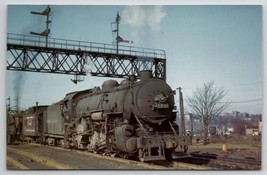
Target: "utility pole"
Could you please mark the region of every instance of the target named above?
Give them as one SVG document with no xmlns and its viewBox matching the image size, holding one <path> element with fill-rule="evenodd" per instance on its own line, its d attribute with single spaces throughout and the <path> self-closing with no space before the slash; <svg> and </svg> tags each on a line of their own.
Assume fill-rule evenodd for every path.
<svg viewBox="0 0 267 175">
<path fill-rule="evenodd" d="M 46 9 L 42 12 L 37 12 L 31 11 L 31 14 L 46 16 L 46 28 L 43 32 L 39 33 L 34 32 L 30 32 L 31 34 L 36 35 L 42 36 L 46 37 L 46 48 L 48 45 L 48 38 L 50 33 L 49 24 L 49 23 L 53 22 L 49 20 L 50 12 L 51 14 L 51 9 L 49 5 L 48 5 Z"/>
<path fill-rule="evenodd" d="M 181 123 L 181 130 L 182 136 L 185 136 L 185 121 L 184 110 L 183 99 L 183 95 L 181 89 L 181 87 L 178 88 L 179 92 L 179 99 L 180 109 Z"/>
<path fill-rule="evenodd" d="M 191 126 L 191 133 L 190 135 L 191 139 L 191 143 L 194 135 L 193 124 L 193 114 L 189 113 L 190 120 Z"/>
</svg>

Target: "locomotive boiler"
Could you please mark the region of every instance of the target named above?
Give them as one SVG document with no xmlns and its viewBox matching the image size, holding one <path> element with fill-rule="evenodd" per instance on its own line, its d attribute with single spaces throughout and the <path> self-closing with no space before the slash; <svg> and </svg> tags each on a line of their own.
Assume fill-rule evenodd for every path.
<svg viewBox="0 0 267 175">
<path fill-rule="evenodd" d="M 173 151 L 179 146 L 185 151 L 187 146 L 191 143 L 189 136 L 179 134 L 179 129 L 175 121 L 177 112 L 173 112 L 174 106 L 174 91 L 162 80 L 157 78 L 153 78 L 151 71 L 142 71 L 140 74 L 141 80 L 137 82 L 133 76 L 123 81 L 119 84 L 116 80 L 108 80 L 104 82 L 101 89 L 98 87 L 84 91 L 69 93 L 64 100 L 55 105 L 60 105 L 62 117 L 64 118 L 64 144 L 62 139 L 61 142 L 66 147 L 74 147 L 80 149 L 88 149 L 92 151 L 112 155 L 118 155 L 122 157 L 130 157 L 128 156 L 138 157 L 141 161 L 162 160 L 169 159 Z"/>
</svg>

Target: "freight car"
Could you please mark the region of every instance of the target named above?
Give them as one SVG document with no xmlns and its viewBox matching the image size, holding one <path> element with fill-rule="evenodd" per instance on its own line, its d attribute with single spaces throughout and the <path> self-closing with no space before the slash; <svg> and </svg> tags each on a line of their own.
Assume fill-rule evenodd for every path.
<svg viewBox="0 0 267 175">
<path fill-rule="evenodd" d="M 174 106 L 174 91 L 162 80 L 157 78 L 153 78 L 151 71 L 142 71 L 140 74 L 141 80 L 137 81 L 133 75 L 119 84 L 116 80 L 107 80 L 102 84 L 102 88 L 98 87 L 91 89 L 69 93 L 64 99 L 46 108 L 42 113 L 43 119 L 43 133 L 39 135 L 44 143 L 51 145 L 60 146 L 67 148 L 86 149 L 95 152 L 113 156 L 117 155 L 124 158 L 131 157 L 137 157 L 142 161 L 149 161 L 170 159 L 174 150 L 178 147 L 185 152 L 187 151 L 187 146 L 191 144 L 191 137 L 183 133 L 179 133 L 179 126 L 175 123 L 176 117 L 176 112 L 173 112 Z"/>
<path fill-rule="evenodd" d="M 43 117 L 44 112 L 48 106 L 38 106 L 38 103 L 35 104 L 37 105 L 29 108 L 29 109 L 21 111 L 7 111 L 13 114 L 12 115 L 8 114 L 7 121 L 7 143 L 10 144 L 19 144 L 19 143 L 24 141 L 31 142 L 36 142 L 41 143 L 43 140 L 43 136 L 44 132 L 43 130 L 44 126 L 43 121 Z"/>
</svg>

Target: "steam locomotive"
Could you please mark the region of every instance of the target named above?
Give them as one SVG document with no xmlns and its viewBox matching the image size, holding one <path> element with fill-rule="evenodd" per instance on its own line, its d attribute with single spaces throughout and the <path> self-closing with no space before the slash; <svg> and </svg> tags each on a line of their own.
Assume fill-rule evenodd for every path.
<svg viewBox="0 0 267 175">
<path fill-rule="evenodd" d="M 133 75 L 119 83 L 114 80 L 107 80 L 102 84 L 102 88 L 98 87 L 82 91 L 72 92 L 66 95 L 64 99 L 50 106 L 36 106 L 31 108 L 22 115 L 22 129 L 21 134 L 22 140 L 32 140 L 50 145 L 61 146 L 67 148 L 83 149 L 112 156 L 119 156 L 124 158 L 131 157 L 139 158 L 140 161 L 150 161 L 171 159 L 173 151 L 179 146 L 182 152 L 187 152 L 187 146 L 191 144 L 191 137 L 185 134 L 179 133 L 179 126 L 175 123 L 176 117 L 176 112 L 173 112 L 174 106 L 174 92 L 165 81 L 157 78 L 153 78 L 151 71 L 140 71 L 140 81 L 137 81 Z"/>
</svg>

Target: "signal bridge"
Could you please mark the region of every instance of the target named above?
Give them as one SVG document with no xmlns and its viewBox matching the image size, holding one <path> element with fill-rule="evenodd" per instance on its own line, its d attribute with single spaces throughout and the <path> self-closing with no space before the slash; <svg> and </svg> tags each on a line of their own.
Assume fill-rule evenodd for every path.
<svg viewBox="0 0 267 175">
<path fill-rule="evenodd" d="M 7 70 L 36 72 L 65 74 L 74 75 L 76 78 L 73 82 L 77 83 L 77 76 L 84 76 L 88 73 L 94 76 L 111 77 L 115 77 L 120 78 L 127 77 L 130 75 L 135 75 L 138 79 L 140 70 L 152 70 L 153 76 L 162 79 L 166 80 L 166 56 L 164 50 L 152 49 L 120 45 L 118 49 L 114 45 L 101 43 L 89 42 L 52 38 L 48 38 L 47 42 L 45 38 L 36 36 L 23 35 L 8 33 L 7 38 Z"/>
</svg>

